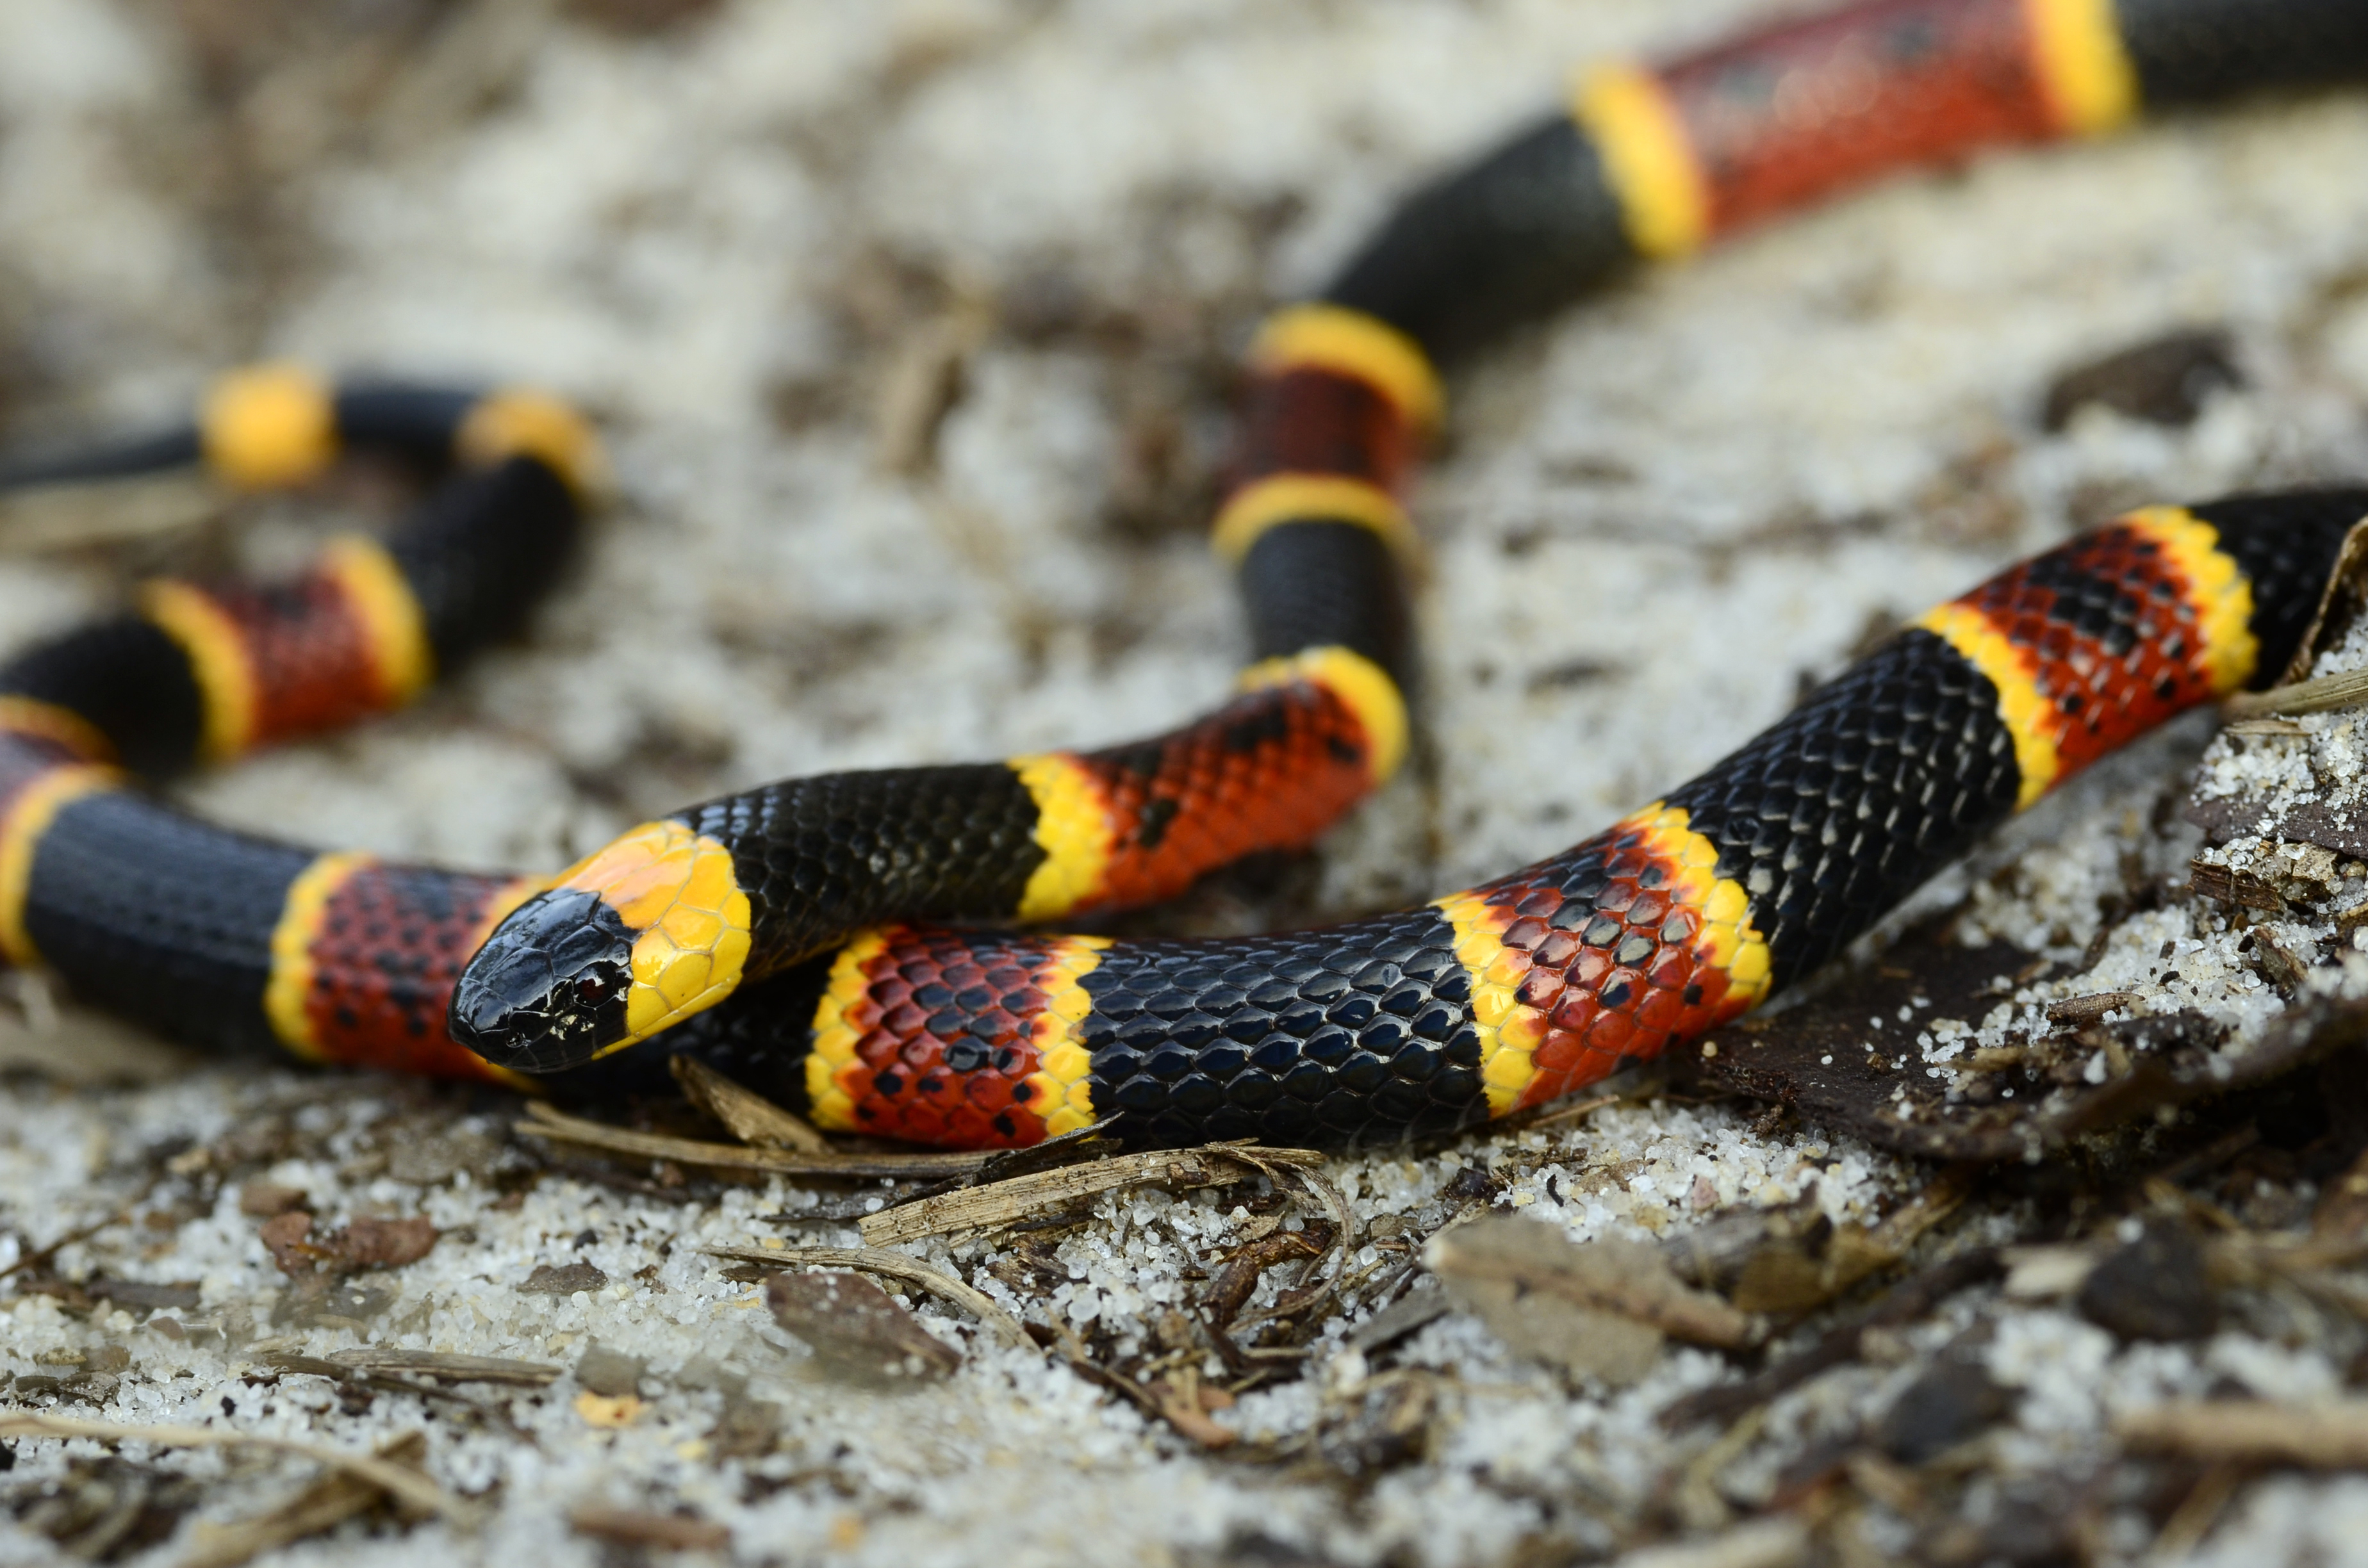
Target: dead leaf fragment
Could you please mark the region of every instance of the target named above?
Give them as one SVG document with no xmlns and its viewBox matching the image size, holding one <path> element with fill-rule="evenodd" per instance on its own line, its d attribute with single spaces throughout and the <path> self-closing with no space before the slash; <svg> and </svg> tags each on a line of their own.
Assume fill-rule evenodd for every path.
<svg viewBox="0 0 2368 1568">
<path fill-rule="evenodd" d="M 764 1287 L 767 1304 L 778 1324 L 813 1348 L 818 1360 L 836 1371 L 858 1377 L 913 1381 L 944 1377 L 962 1365 L 962 1352 L 928 1333 L 913 1314 L 869 1279 L 853 1273 L 811 1272 L 776 1274 Z"/>
<path fill-rule="evenodd" d="M 338 1260 L 341 1267 L 353 1269 L 401 1267 L 427 1256 L 438 1234 L 433 1223 L 423 1216 L 395 1220 L 359 1217 L 318 1244 Z"/>
<path fill-rule="evenodd" d="M 690 1516 L 587 1506 L 572 1510 L 568 1520 L 574 1531 L 618 1545 L 675 1551 L 726 1551 L 732 1545 L 732 1531 L 723 1524 Z"/>
<path fill-rule="evenodd" d="M 1458 1305 L 1480 1317 L 1498 1338 L 1520 1354 L 1622 1387 L 1640 1380 L 1658 1358 L 1666 1334 L 1702 1343 L 1733 1346 L 1747 1342 L 1752 1328 L 1748 1319 L 1720 1300 L 1680 1284 L 1655 1245 L 1613 1239 L 1573 1244 L 1557 1227 L 1518 1217 L 1484 1218 L 1432 1238 L 1423 1257 Z"/>
<path fill-rule="evenodd" d="M 255 1217 L 266 1218 L 284 1213 L 300 1206 L 305 1201 L 306 1195 L 302 1188 L 266 1181 L 256 1181 L 245 1184 L 240 1190 L 239 1208 L 242 1213 Z"/>
<path fill-rule="evenodd" d="M 1449 1284 L 1478 1278 L 1504 1280 L 1588 1308 L 1631 1319 L 1688 1342 L 1734 1348 L 1752 1342 L 1756 1330 L 1749 1318 L 1713 1295 L 1688 1288 L 1679 1280 L 1658 1246 L 1608 1237 L 1583 1244 L 1571 1243 L 1557 1226 L 1517 1217 L 1487 1217 L 1435 1236 L 1425 1249 L 1425 1264 Z"/>
<path fill-rule="evenodd" d="M 397 1220 L 359 1217 L 344 1227 L 315 1239 L 312 1237 L 313 1215 L 298 1209 L 274 1215 L 260 1228 L 259 1236 L 281 1271 L 296 1278 L 324 1270 L 335 1274 L 402 1267 L 424 1257 L 432 1248 L 438 1233 L 431 1221 L 421 1216 Z"/>
<path fill-rule="evenodd" d="M 595 1266 L 581 1261 L 564 1265 L 539 1265 L 517 1289 L 520 1293 L 565 1295 L 604 1288 L 609 1282 L 608 1277 Z"/>
</svg>

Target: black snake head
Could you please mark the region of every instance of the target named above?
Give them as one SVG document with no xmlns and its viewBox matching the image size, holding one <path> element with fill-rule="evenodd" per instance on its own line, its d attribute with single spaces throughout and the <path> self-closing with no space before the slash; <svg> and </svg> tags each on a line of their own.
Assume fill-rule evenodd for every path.
<svg viewBox="0 0 2368 1568">
<path fill-rule="evenodd" d="M 496 1065 L 531 1074 L 564 1071 L 638 1042 L 723 999 L 739 983 L 749 948 L 750 903 L 738 887 L 729 852 L 720 843 L 669 819 L 637 827 L 565 873 L 555 885 L 529 898 L 500 923 L 465 969 L 454 991 L 447 1024 L 452 1040 Z"/>
<path fill-rule="evenodd" d="M 455 986 L 448 1024 L 452 1040 L 498 1066 L 535 1074 L 578 1067 L 624 1041 L 634 934 L 596 892 L 562 887 L 532 898 L 498 926 Z"/>
</svg>

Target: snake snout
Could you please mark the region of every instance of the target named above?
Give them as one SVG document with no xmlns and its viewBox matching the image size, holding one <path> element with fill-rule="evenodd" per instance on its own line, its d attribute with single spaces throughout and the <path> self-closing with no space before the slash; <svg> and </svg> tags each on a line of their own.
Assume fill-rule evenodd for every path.
<svg viewBox="0 0 2368 1568">
<path fill-rule="evenodd" d="M 628 1040 L 627 1008 L 636 935 L 597 892 L 561 887 L 529 899 L 502 923 L 471 960 L 455 988 L 447 1024 L 453 1040 L 495 1065 L 533 1074 L 580 1066 Z"/>
</svg>

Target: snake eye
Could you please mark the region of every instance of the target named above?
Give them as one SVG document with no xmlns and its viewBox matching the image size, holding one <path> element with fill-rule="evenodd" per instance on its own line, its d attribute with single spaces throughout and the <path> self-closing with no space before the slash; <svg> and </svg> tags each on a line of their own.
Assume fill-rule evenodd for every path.
<svg viewBox="0 0 2368 1568">
<path fill-rule="evenodd" d="M 612 993 L 613 987 L 608 979 L 598 974 L 586 974 L 576 980 L 575 989 L 579 1001 L 587 1006 L 596 1005 L 607 999 Z"/>
</svg>

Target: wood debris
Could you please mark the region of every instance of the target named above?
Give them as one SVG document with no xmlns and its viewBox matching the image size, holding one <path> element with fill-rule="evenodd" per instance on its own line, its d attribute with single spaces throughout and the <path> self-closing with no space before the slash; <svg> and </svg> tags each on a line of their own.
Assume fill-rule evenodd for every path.
<svg viewBox="0 0 2368 1568">
<path fill-rule="evenodd" d="M 369 1480 L 344 1471 L 332 1471 L 271 1513 L 227 1525 L 200 1519 L 192 1529 L 192 1551 L 180 1561 L 179 1568 L 235 1568 L 264 1553 L 329 1530 L 384 1502 L 390 1494 Z M 416 1471 L 425 1460 L 427 1444 L 424 1434 L 416 1431 L 398 1435 L 378 1447 L 377 1459 Z"/>
<path fill-rule="evenodd" d="M 1441 1290 L 1401 1297 L 1350 1332 L 1345 1341 L 1347 1347 L 1369 1355 L 1382 1349 L 1412 1334 L 1452 1310 L 1453 1301 Z"/>
<path fill-rule="evenodd" d="M 2116 1435 L 2134 1451 L 2175 1455 L 2202 1461 L 2251 1464 L 2287 1464 L 2317 1469 L 2368 1469 L 2368 1400 L 2349 1399 L 2315 1403 L 2231 1399 L 2175 1401 L 2126 1413 L 2113 1423 Z"/>
<path fill-rule="evenodd" d="M 1647 1548 L 1625 1554 L 1617 1561 L 1616 1568 L 1788 1568 L 1807 1559 L 1812 1539 L 1805 1522 L 1784 1515 L 1747 1522 L 1708 1540 Z"/>
<path fill-rule="evenodd" d="M 2251 871 L 2198 858 L 2191 862 L 2189 889 L 2194 893 L 2227 904 L 2271 913 L 2283 913 L 2287 906 L 2285 899 L 2271 882 Z"/>
<path fill-rule="evenodd" d="M 733 1539 L 731 1529 L 723 1524 L 687 1514 L 669 1514 L 585 1505 L 569 1512 L 569 1527 L 577 1533 L 620 1546 L 676 1551 L 729 1551 Z"/>
<path fill-rule="evenodd" d="M 2368 668 L 2283 685 L 2262 692 L 2237 692 L 2225 700 L 2224 710 L 2233 718 L 2248 718 L 2272 715 L 2290 717 L 2357 708 L 2368 703 Z"/>
<path fill-rule="evenodd" d="M 1973 1167 L 1961 1165 L 1944 1170 L 1910 1199 L 1873 1224 L 1837 1226 L 1818 1240 L 1813 1233 L 1762 1247 L 1746 1261 L 1731 1291 L 1735 1305 L 1743 1312 L 1778 1315 L 1798 1314 L 1820 1306 L 1877 1272 L 1895 1266 L 1920 1235 L 1953 1212 L 1973 1190 L 1978 1174 Z"/>
<path fill-rule="evenodd" d="M 961 1176 L 978 1169 L 990 1156 L 968 1153 L 848 1153 L 834 1150 L 820 1153 L 702 1142 L 620 1129 L 562 1113 L 539 1101 L 529 1101 L 526 1119 L 511 1124 L 518 1134 L 641 1158 L 703 1167 L 802 1175 L 929 1179 Z"/>
<path fill-rule="evenodd" d="M 671 1073 L 688 1098 L 720 1120 L 744 1143 L 765 1148 L 792 1150 L 814 1155 L 830 1154 L 828 1142 L 810 1124 L 685 1052 L 668 1058 Z"/>
<path fill-rule="evenodd" d="M 1201 1295 L 1201 1306 L 1212 1325 L 1221 1330 L 1232 1323 L 1250 1297 L 1266 1270 L 1290 1260 L 1320 1258 L 1330 1252 L 1335 1239 L 1334 1226 L 1317 1223 L 1301 1231 L 1277 1230 L 1232 1250 L 1221 1262 Z"/>
<path fill-rule="evenodd" d="M 332 1365 L 364 1375 L 416 1375 L 448 1382 L 484 1382 L 537 1388 L 553 1381 L 564 1369 L 546 1363 L 396 1347 L 361 1346 L 332 1351 L 326 1358 Z"/>
<path fill-rule="evenodd" d="M 1197 1149 L 1124 1155 L 1031 1174 L 919 1199 L 865 1217 L 858 1223 L 867 1244 L 883 1246 L 955 1232 L 993 1230 L 1028 1215 L 1129 1186 L 1153 1184 L 1179 1188 L 1223 1185 L 1281 1168 L 1319 1165 L 1322 1156 L 1314 1151 L 1216 1144 Z"/>
<path fill-rule="evenodd" d="M 2231 1042 L 2226 1026 L 2199 1012 L 2183 1011 L 2094 1025 L 2026 1044 L 2026 1052 L 2050 1052 L 2052 1064 L 2037 1084 L 1955 1086 L 1948 1074 L 1929 1076 L 1904 1027 L 1897 1040 L 1870 1045 L 1869 1017 L 1895 1017 L 1903 1006 L 1941 1017 L 1982 1017 L 2031 958 L 1998 942 L 1983 949 L 1952 948 L 1930 932 L 1904 937 L 1885 956 L 1892 960 L 1846 977 L 1816 998 L 1763 1019 L 1747 1019 L 1714 1032 L 1699 1051 L 1678 1052 L 1668 1062 L 1669 1082 L 1691 1092 L 1735 1094 L 1784 1105 L 1795 1114 L 1897 1153 L 1932 1159 L 1985 1163 L 2037 1161 L 2079 1139 L 2119 1129 L 2134 1139 L 2166 1109 L 2228 1096 L 2280 1078 L 2368 1038 L 2368 1002 L 2313 997 L 2292 1006 L 2248 1041 Z M 2098 1051 L 2118 1066 L 2100 1084 L 2088 1081 L 2084 1066 Z"/>
<path fill-rule="evenodd" d="M 44 1414 L 0 1411 L 0 1437 L 63 1439 L 82 1437 L 108 1442 L 139 1442 L 171 1448 L 242 1448 L 278 1452 L 304 1458 L 355 1476 L 408 1506 L 465 1525 L 476 1520 L 477 1508 L 446 1492 L 416 1470 L 378 1456 L 256 1434 L 176 1425 L 140 1425 Z"/>
<path fill-rule="evenodd" d="M 2142 1000 L 2134 993 L 2116 990 L 2066 998 L 2048 1004 L 2044 1015 L 2052 1025 L 2079 1027 L 2101 1021 L 2112 1011 L 2135 1009 Z"/>
<path fill-rule="evenodd" d="M 176 1311 L 188 1312 L 198 1309 L 202 1292 L 199 1281 L 152 1282 L 120 1279 L 102 1275 L 94 1277 L 82 1284 L 85 1293 L 95 1300 L 103 1300 L 137 1312 Z"/>
<path fill-rule="evenodd" d="M 1673 1431 L 1700 1421 L 1726 1421 L 1763 1404 L 1827 1370 L 1859 1358 L 1873 1335 L 1920 1320 L 1958 1292 L 1998 1277 L 2004 1266 L 1998 1250 L 1981 1246 L 1964 1252 L 1896 1285 L 1851 1320 L 1828 1330 L 1810 1348 L 1788 1358 L 1739 1382 L 1709 1386 L 1677 1401 L 1664 1410 L 1658 1420 Z"/>
</svg>

